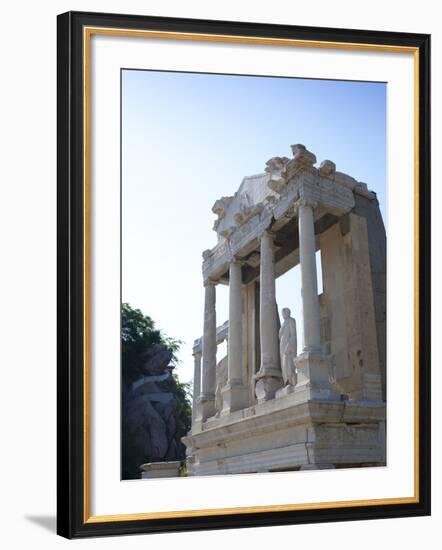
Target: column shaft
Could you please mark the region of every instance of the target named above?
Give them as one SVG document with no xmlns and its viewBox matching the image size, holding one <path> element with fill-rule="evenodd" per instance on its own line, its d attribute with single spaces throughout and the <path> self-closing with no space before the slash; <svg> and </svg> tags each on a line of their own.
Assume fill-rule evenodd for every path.
<svg viewBox="0 0 442 550">
<path fill-rule="evenodd" d="M 205 286 L 204 324 L 203 339 L 202 376 L 202 392 L 200 397 L 200 401 L 202 405 L 202 414 L 203 420 L 214 414 L 214 404 L 216 377 L 216 351 L 217 347 L 216 340 L 216 292 L 215 285 L 209 282 Z"/>
<path fill-rule="evenodd" d="M 235 260 L 230 263 L 229 278 L 229 327 L 228 350 L 228 382 L 231 384 L 243 384 L 243 340 L 242 336 L 243 332 L 242 321 L 243 314 L 242 297 L 242 277 L 241 264 Z"/>
<path fill-rule="evenodd" d="M 243 382 L 244 378 L 243 369 L 243 321 L 242 288 L 242 274 L 241 263 L 232 258 L 229 270 L 229 319 L 228 342 L 228 378 L 227 382 L 221 391 L 222 397 L 222 408 L 221 415 L 227 415 L 237 410 L 243 409 L 248 406 L 248 388 Z"/>
<path fill-rule="evenodd" d="M 202 354 L 199 352 L 194 352 L 194 366 L 193 389 L 193 399 L 192 420 L 194 421 L 198 416 L 197 412 L 198 406 L 198 401 L 200 396 L 201 390 L 201 364 Z"/>
<path fill-rule="evenodd" d="M 278 336 L 278 325 L 276 299 L 274 259 L 274 248 L 272 235 L 266 230 L 261 239 L 260 289 L 260 330 L 261 352 L 261 366 L 260 370 L 262 374 L 272 373 L 276 370 L 280 375 L 279 343 Z"/>
<path fill-rule="evenodd" d="M 298 209 L 299 237 L 300 261 L 302 289 L 303 329 L 303 351 L 320 351 L 321 347 L 320 342 L 320 324 L 316 261 L 316 252 L 314 228 L 313 210 L 311 206 L 305 206 L 301 205 Z"/>
</svg>

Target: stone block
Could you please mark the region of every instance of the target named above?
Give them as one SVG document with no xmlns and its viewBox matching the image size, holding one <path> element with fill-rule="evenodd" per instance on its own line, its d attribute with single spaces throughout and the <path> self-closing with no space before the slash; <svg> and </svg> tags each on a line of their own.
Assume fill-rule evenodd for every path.
<svg viewBox="0 0 442 550">
<path fill-rule="evenodd" d="M 213 395 L 208 396 L 202 394 L 198 399 L 198 405 L 201 415 L 201 420 L 204 421 L 211 417 L 215 416 L 215 396 Z"/>
<path fill-rule="evenodd" d="M 237 410 L 243 409 L 247 407 L 248 403 L 249 396 L 248 387 L 243 384 L 236 384 L 228 383 L 221 389 L 222 397 L 222 406 L 221 415 L 229 414 Z"/>
<path fill-rule="evenodd" d="M 180 474 L 181 462 L 177 461 L 170 461 L 168 462 L 159 462 L 147 463 L 140 466 L 141 474 L 141 478 L 145 479 L 178 477 Z"/>
<path fill-rule="evenodd" d="M 330 380 L 330 358 L 317 352 L 304 352 L 295 359 L 295 364 L 298 374 L 298 382 L 295 388 L 295 392 L 298 396 L 302 395 L 304 400 L 315 399 L 339 399 L 340 395 L 331 385 Z"/>
<path fill-rule="evenodd" d="M 193 433 L 184 438 L 191 460 L 188 466 L 189 475 L 207 475 L 268 472 L 303 469 L 315 469 L 335 467 L 381 466 L 385 464 L 385 404 L 362 401 L 347 402 L 316 399 L 300 402 L 298 393 L 293 392 L 233 413 L 229 415 L 212 418 L 204 423 L 200 432 Z"/>
<path fill-rule="evenodd" d="M 277 391 L 283 386 L 283 382 L 282 378 L 276 368 L 274 375 L 269 372 L 267 373 L 262 373 L 258 372 L 255 376 L 255 393 L 258 403 L 262 403 L 266 401 L 270 400 L 274 398 Z"/>
</svg>

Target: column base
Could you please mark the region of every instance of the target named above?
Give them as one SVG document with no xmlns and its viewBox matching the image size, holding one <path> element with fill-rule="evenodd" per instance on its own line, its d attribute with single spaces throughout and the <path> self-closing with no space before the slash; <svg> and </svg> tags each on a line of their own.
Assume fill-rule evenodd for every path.
<svg viewBox="0 0 442 550">
<path fill-rule="evenodd" d="M 349 398 L 355 400 L 378 401 L 382 401 L 383 399 L 382 393 L 381 376 L 380 375 L 365 373 L 362 378 L 363 388 L 357 391 L 353 392 L 349 392 Z"/>
<path fill-rule="evenodd" d="M 205 421 L 209 418 L 215 416 L 215 398 L 214 394 L 201 394 L 198 400 L 198 412 L 200 416 L 201 422 Z"/>
<path fill-rule="evenodd" d="M 195 400 L 193 404 L 194 410 L 193 409 L 192 420 L 192 427 L 195 423 L 199 422 L 200 423 L 202 419 L 201 409 L 200 396 L 198 396 Z"/>
<path fill-rule="evenodd" d="M 259 403 L 261 403 L 269 400 L 275 398 L 276 393 L 283 385 L 283 380 L 279 369 L 275 368 L 273 369 L 267 369 L 264 371 L 260 371 L 254 376 L 255 384 L 255 394 Z"/>
<path fill-rule="evenodd" d="M 199 433 L 202 429 L 202 418 L 201 416 L 197 418 L 192 422 L 191 432 L 189 432 L 193 434 L 195 433 Z"/>
<path fill-rule="evenodd" d="M 296 386 L 288 384 L 287 384 L 276 391 L 275 396 L 277 398 L 289 395 L 295 392 L 295 390 Z"/>
<path fill-rule="evenodd" d="M 302 401 L 307 401 L 313 399 L 340 399 L 340 394 L 331 386 L 330 369 L 330 361 L 329 357 L 323 355 L 319 352 L 313 351 L 305 351 L 294 360 L 298 375 L 298 381 L 293 392 L 302 397 Z"/>
<path fill-rule="evenodd" d="M 243 409 L 248 407 L 248 387 L 241 383 L 227 383 L 221 390 L 223 406 L 221 412 L 221 416 L 232 413 L 234 411 Z"/>
</svg>

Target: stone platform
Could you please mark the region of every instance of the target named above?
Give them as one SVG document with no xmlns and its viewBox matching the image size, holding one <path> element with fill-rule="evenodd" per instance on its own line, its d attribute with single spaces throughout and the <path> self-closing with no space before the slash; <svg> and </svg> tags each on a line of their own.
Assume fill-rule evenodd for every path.
<svg viewBox="0 0 442 550">
<path fill-rule="evenodd" d="M 300 396 L 292 393 L 233 413 L 227 416 L 212 417 L 203 423 L 195 423 L 191 432 L 183 440 L 187 447 L 187 463 L 189 475 L 208 475 L 269 472 L 340 467 L 381 466 L 386 463 L 385 438 L 385 403 L 378 401 L 351 401 L 313 400 L 300 403 Z"/>
<path fill-rule="evenodd" d="M 146 463 L 140 466 L 141 474 L 141 479 L 166 478 L 179 477 L 180 473 L 181 465 L 181 461 L 167 461 L 165 462 L 160 462 Z"/>
</svg>

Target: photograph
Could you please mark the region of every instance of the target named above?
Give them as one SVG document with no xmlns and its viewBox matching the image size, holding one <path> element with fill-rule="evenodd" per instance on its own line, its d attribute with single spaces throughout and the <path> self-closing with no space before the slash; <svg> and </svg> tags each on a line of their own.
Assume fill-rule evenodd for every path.
<svg viewBox="0 0 442 550">
<path fill-rule="evenodd" d="M 430 511 L 430 429 L 429 312 L 430 218 L 429 35 L 402 32 L 223 21 L 108 13 L 66 12 L 58 17 L 58 304 L 58 533 L 66 538 L 283 525 L 425 515 Z"/>
<path fill-rule="evenodd" d="M 377 467 L 389 465 L 386 449 L 387 418 L 386 413 L 388 366 L 386 362 L 387 275 L 387 82 L 382 82 L 130 69 L 122 67 L 121 75 L 121 480 L 127 480 Z"/>
<path fill-rule="evenodd" d="M 442 328 L 442 258 L 438 236 L 442 234 L 442 215 L 433 214 L 442 202 L 440 99 L 442 95 L 442 26 L 430 0 L 399 7 L 384 0 L 350 4 L 347 0 L 303 2 L 135 0 L 25 2 L 5 3 L 2 32 L 2 163 L 2 333 L 5 344 L 2 377 L 2 546 L 6 549 L 59 550 L 77 540 L 82 549 L 135 550 L 153 544 L 164 550 L 268 550 L 276 546 L 327 550 L 389 548 L 416 550 L 442 538 L 441 462 L 442 370 L 434 342 Z"/>
</svg>

